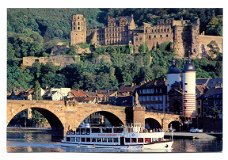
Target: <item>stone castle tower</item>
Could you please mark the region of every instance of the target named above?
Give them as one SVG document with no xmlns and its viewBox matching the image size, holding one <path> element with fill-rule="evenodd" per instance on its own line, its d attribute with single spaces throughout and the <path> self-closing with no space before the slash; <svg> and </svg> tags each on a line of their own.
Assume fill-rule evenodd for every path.
<svg viewBox="0 0 228 160">
<path fill-rule="evenodd" d="M 184 20 L 183 19 L 179 20 L 174 20 L 172 26 L 173 24 L 173 32 L 174 32 L 173 36 L 174 48 L 178 57 L 182 57 L 184 56 L 188 57 L 189 56 L 193 57 L 199 54 L 199 49 L 198 51 L 199 45 L 199 28 L 200 24 L 199 19 L 195 20 L 197 21 L 193 23 L 188 20 Z M 189 53 L 192 53 L 192 55 L 189 55 Z"/>
<path fill-rule="evenodd" d="M 72 46 L 82 43 L 86 43 L 86 19 L 83 15 L 79 14 L 75 14 L 77 15 L 73 15 L 72 23 L 71 38 L 70 36 L 71 40 L 71 46 Z"/>
</svg>

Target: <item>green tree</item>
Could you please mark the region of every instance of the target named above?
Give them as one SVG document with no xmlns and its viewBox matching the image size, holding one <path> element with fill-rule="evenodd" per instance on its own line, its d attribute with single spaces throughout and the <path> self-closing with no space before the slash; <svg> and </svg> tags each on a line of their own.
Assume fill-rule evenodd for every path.
<svg viewBox="0 0 228 160">
<path fill-rule="evenodd" d="M 209 22 L 207 26 L 207 28 L 206 33 L 210 35 L 217 35 L 222 36 L 223 34 L 223 17 L 221 16 L 214 16 Z"/>
<path fill-rule="evenodd" d="M 143 43 L 145 44 L 142 44 L 140 45 L 138 50 L 140 54 L 141 53 L 147 53 L 149 50 L 147 44 Z"/>
<path fill-rule="evenodd" d="M 35 96 L 34 94 L 35 98 L 34 96 L 35 100 L 42 100 L 41 93 L 41 87 L 39 81 L 35 81 L 35 88 L 34 86 L 35 90 Z"/>
<path fill-rule="evenodd" d="M 22 91 L 24 91 L 30 88 L 33 78 L 32 74 L 30 73 L 28 69 L 22 69 L 19 67 L 14 63 L 12 64 L 8 64 L 7 67 L 7 91 L 17 90 Z"/>
</svg>

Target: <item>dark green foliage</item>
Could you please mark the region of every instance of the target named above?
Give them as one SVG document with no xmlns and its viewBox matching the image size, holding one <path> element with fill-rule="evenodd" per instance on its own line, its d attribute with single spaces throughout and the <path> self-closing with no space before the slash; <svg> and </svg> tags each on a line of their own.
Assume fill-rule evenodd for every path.
<svg viewBox="0 0 228 160">
<path fill-rule="evenodd" d="M 34 87 L 35 93 L 34 97 L 35 95 L 34 99 L 37 100 L 41 100 L 42 99 L 41 94 L 41 87 L 39 81 L 35 81 L 35 86 Z"/>
<path fill-rule="evenodd" d="M 134 49 L 129 46 L 107 46 L 97 47 L 87 44 L 81 44 L 82 48 L 90 47 L 93 51 L 91 55 L 78 56 L 74 48 L 63 54 L 76 55 L 78 60 L 77 63 L 62 68 L 54 66 L 50 64 L 43 65 L 37 62 L 33 64 L 33 66 L 28 69 L 21 67 L 21 58 L 25 56 L 49 56 L 53 47 L 60 42 L 65 45 L 69 45 L 69 38 L 71 27 L 71 23 L 72 15 L 78 13 L 84 14 L 87 19 L 87 24 L 89 28 L 97 26 L 101 26 L 107 22 L 107 14 L 114 17 L 123 16 L 129 16 L 134 13 L 134 19 L 138 26 L 142 26 L 142 22 L 148 22 L 152 24 L 156 23 L 157 19 L 164 18 L 172 18 L 179 19 L 181 18 L 193 20 L 197 17 L 200 17 L 200 32 L 204 31 L 209 34 L 216 35 L 222 35 L 222 9 L 183 9 L 168 8 L 162 9 L 110 9 L 8 9 L 7 24 L 8 33 L 7 54 L 8 59 L 7 66 L 7 91 L 18 90 L 26 90 L 34 86 L 37 93 L 37 99 L 40 99 L 38 91 L 39 87 L 68 87 L 94 91 L 98 89 L 116 89 L 122 85 L 130 85 L 133 83 L 139 84 L 146 81 L 158 78 L 162 78 L 166 77 L 167 70 L 174 57 L 174 53 L 172 50 L 172 44 L 168 42 L 159 45 L 150 52 L 147 46 L 143 45 L 139 47 L 139 53 L 134 55 L 129 52 Z M 216 58 L 207 57 L 193 60 L 197 70 L 197 78 L 222 77 L 222 55 L 219 51 L 216 43 L 212 42 L 208 45 Z M 184 59 L 179 59 L 177 63 L 179 68 L 183 69 L 184 63 Z"/>
<path fill-rule="evenodd" d="M 14 91 L 21 90 L 26 90 L 30 88 L 31 87 L 31 83 L 33 79 L 33 76 L 28 69 L 24 69 L 20 68 L 18 63 L 16 62 L 18 61 L 12 62 L 8 61 L 7 66 L 7 91 L 9 91 L 16 90 Z"/>
<path fill-rule="evenodd" d="M 145 53 L 149 51 L 148 46 L 146 44 L 142 44 L 140 45 L 138 51 L 139 49 L 139 53 Z"/>
</svg>

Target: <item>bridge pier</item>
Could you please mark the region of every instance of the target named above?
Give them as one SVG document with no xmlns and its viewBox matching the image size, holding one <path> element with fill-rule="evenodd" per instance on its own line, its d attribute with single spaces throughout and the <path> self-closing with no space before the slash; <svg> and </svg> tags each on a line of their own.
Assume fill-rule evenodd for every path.
<svg viewBox="0 0 228 160">
<path fill-rule="evenodd" d="M 145 108 L 143 107 L 133 107 L 133 123 L 141 123 L 142 127 L 145 127 Z"/>
</svg>

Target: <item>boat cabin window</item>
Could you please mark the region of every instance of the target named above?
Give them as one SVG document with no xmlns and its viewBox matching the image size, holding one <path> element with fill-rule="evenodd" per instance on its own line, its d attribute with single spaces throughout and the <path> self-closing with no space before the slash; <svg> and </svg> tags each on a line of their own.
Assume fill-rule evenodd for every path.
<svg viewBox="0 0 228 160">
<path fill-rule="evenodd" d="M 86 142 L 90 142 L 90 138 L 86 138 Z"/>
<path fill-rule="evenodd" d="M 80 142 L 80 137 L 76 137 L 76 142 Z"/>
<path fill-rule="evenodd" d="M 105 133 L 112 133 L 112 128 L 102 128 L 102 132 Z"/>
<path fill-rule="evenodd" d="M 86 128 L 81 128 L 81 134 L 84 135 L 86 134 Z"/>
<path fill-rule="evenodd" d="M 114 133 L 122 133 L 123 132 L 123 128 L 114 128 Z"/>
<path fill-rule="evenodd" d="M 101 142 L 101 138 L 97 138 L 97 142 Z"/>
<path fill-rule="evenodd" d="M 130 143 L 130 138 L 125 138 L 125 142 L 128 143 Z"/>
<path fill-rule="evenodd" d="M 133 128 L 129 127 L 131 128 L 127 128 L 128 133 L 129 133 L 133 132 Z"/>
<path fill-rule="evenodd" d="M 71 142 L 75 142 L 75 137 L 71 137 L 70 140 Z"/>
<path fill-rule="evenodd" d="M 92 142 L 96 142 L 96 138 L 92 138 Z"/>
<path fill-rule="evenodd" d="M 118 143 L 118 138 L 115 138 L 113 139 L 115 143 Z"/>
<path fill-rule="evenodd" d="M 81 142 L 85 142 L 85 138 L 81 138 Z"/>
<path fill-rule="evenodd" d="M 92 133 L 100 133 L 100 128 L 92 128 Z"/>
<path fill-rule="evenodd" d="M 131 138 L 131 143 L 136 143 L 136 138 Z"/>
<path fill-rule="evenodd" d="M 90 128 L 86 128 L 86 134 L 89 135 L 90 133 Z"/>
<path fill-rule="evenodd" d="M 70 141 L 70 137 L 66 137 L 66 141 Z"/>
<path fill-rule="evenodd" d="M 145 138 L 145 143 L 151 143 L 151 138 Z"/>
<path fill-rule="evenodd" d="M 102 142 L 107 142 L 107 138 L 102 138 Z"/>
<path fill-rule="evenodd" d="M 77 128 L 76 133 L 78 135 L 80 135 L 80 128 Z"/>
<path fill-rule="evenodd" d="M 138 138 L 138 143 L 143 143 L 143 138 Z"/>
<path fill-rule="evenodd" d="M 112 142 L 112 138 L 108 138 L 108 142 Z"/>
</svg>

